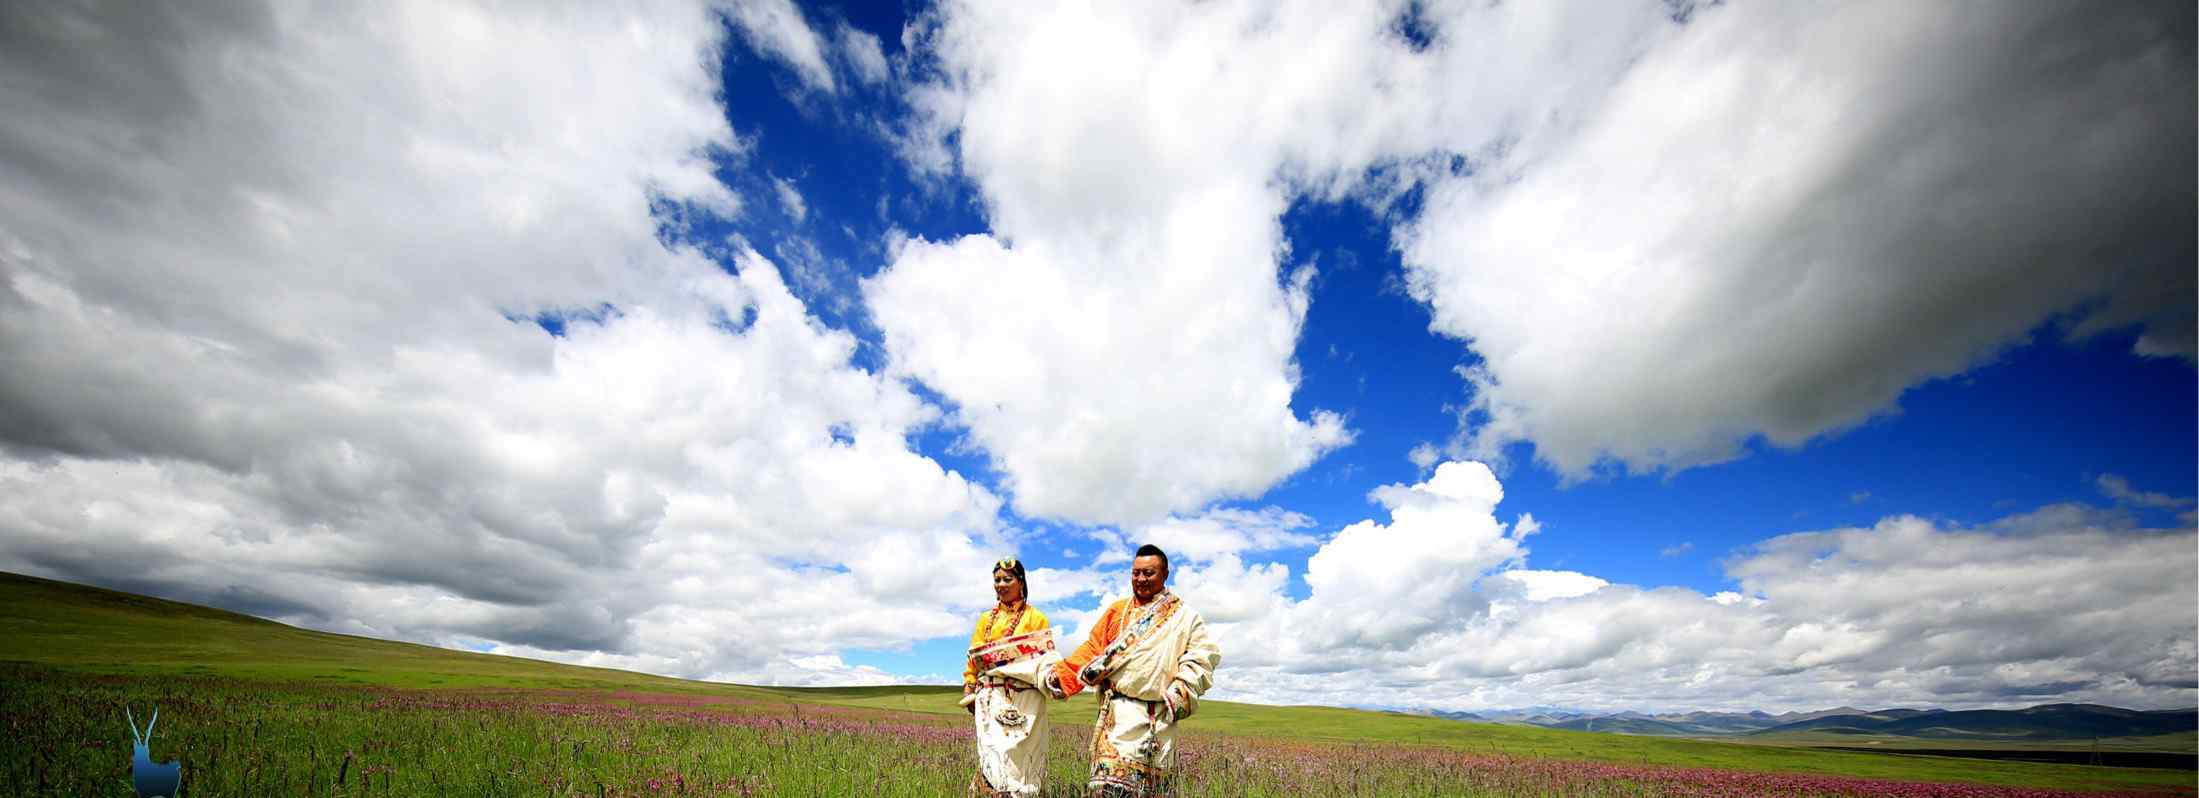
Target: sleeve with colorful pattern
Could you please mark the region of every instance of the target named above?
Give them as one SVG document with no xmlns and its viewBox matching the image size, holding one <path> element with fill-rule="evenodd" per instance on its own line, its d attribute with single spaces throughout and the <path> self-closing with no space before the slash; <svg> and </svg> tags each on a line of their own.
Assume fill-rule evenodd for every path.
<svg viewBox="0 0 2199 798">
<path fill-rule="evenodd" d="M 1053 692 L 1056 698 L 1066 698 L 1082 691 L 1085 685 L 1078 675 L 1078 671 L 1100 653 L 1119 633 L 1122 627 L 1124 610 L 1128 602 L 1124 600 L 1111 605 L 1095 622 L 1092 629 L 1082 644 L 1062 660 L 1055 668 L 1051 685 L 1059 688 Z"/>
</svg>

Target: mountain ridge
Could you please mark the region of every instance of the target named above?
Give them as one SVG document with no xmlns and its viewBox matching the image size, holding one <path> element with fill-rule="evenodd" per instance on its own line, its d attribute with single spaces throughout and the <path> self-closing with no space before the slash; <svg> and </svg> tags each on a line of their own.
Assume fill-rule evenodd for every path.
<svg viewBox="0 0 2199 798">
<path fill-rule="evenodd" d="M 1423 711 L 1437 717 L 1571 730 L 1674 737 L 1739 737 L 1806 732 L 1861 735 L 1884 735 L 1925 739 L 2026 741 L 2148 736 L 2199 730 L 2199 707 L 2161 710 L 2142 710 L 2087 703 L 2057 702 L 2016 709 L 1951 709 L 1936 707 L 1900 707 L 1872 710 L 1843 706 L 1824 710 L 1769 713 L 1761 710 L 1737 711 L 1643 712 L 1635 710 L 1598 714 L 1541 705 L 1517 710 Z"/>
</svg>

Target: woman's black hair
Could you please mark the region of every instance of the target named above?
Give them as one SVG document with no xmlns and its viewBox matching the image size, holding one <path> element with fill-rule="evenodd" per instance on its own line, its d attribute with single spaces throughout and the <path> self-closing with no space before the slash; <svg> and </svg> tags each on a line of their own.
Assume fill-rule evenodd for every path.
<svg viewBox="0 0 2199 798">
<path fill-rule="evenodd" d="M 1155 545 L 1149 544 L 1145 544 L 1136 550 L 1135 557 L 1154 556 L 1159 558 L 1164 572 L 1169 569 L 1168 558 L 1164 551 Z"/>
<path fill-rule="evenodd" d="M 1027 603 L 1029 602 L 1030 587 L 1028 582 L 1024 565 L 1016 558 L 1011 557 L 998 560 L 992 570 L 997 571 L 1008 571 L 1024 587 L 1024 594 L 1022 600 Z"/>
</svg>

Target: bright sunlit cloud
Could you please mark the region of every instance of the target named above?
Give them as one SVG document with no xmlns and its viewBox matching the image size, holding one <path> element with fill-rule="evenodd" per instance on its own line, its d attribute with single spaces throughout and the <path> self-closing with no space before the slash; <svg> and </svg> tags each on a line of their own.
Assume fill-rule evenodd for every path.
<svg viewBox="0 0 2199 798">
<path fill-rule="evenodd" d="M 15 5 L 1 12 L 0 230 L 0 568 L 157 594 L 330 630 L 688 677 L 779 684 L 868 684 L 952 678 L 997 557 L 1024 557 L 1036 599 L 1071 644 L 1126 585 L 1131 550 L 1155 542 L 1225 648 L 1217 698 L 1368 706 L 1809 709 L 1844 704 L 2189 706 L 2199 694 L 2193 498 L 2194 25 L 2189 7 L 1751 3 L 936 2 L 903 9 L 742 0 L 623 8 L 405 3 L 361 8 Z"/>
</svg>

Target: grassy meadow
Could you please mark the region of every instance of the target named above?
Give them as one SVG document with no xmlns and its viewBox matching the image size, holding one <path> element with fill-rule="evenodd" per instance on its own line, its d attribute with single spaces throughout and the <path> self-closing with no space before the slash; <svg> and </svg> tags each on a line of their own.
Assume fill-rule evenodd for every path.
<svg viewBox="0 0 2199 798">
<path fill-rule="evenodd" d="M 183 762 L 184 796 L 614 795 L 947 796 L 962 794 L 974 764 L 967 719 L 947 687 L 792 689 L 704 683 L 313 632 L 215 610 L 34 578 L 0 575 L 0 795 L 130 796 L 127 705 L 143 719 L 160 706 L 152 758 Z M 2193 795 L 2192 772 L 1890 755 L 1537 729 L 1353 710 L 1208 702 L 1186 728 L 1176 794 L 1180 796 L 1867 796 L 2048 796 L 2075 793 Z M 1093 706 L 1088 697 L 1052 707 L 1048 796 L 1079 794 Z"/>
</svg>

